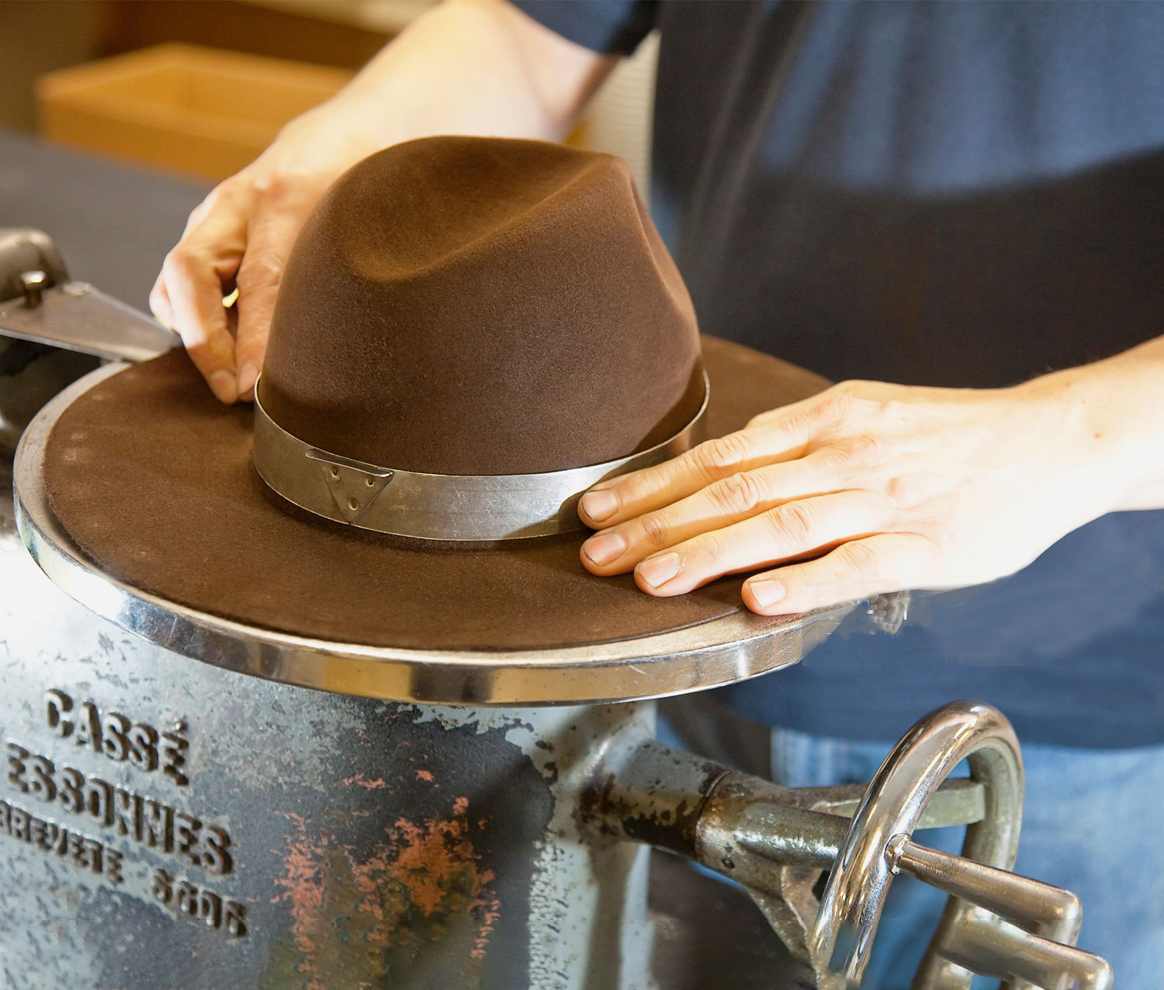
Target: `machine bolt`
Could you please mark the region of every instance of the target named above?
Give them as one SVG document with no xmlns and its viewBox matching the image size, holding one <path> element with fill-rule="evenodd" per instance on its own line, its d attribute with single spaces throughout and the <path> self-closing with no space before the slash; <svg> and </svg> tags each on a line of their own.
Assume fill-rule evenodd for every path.
<svg viewBox="0 0 1164 990">
<path fill-rule="evenodd" d="M 43 296 L 43 291 L 50 283 L 48 276 L 43 270 L 35 269 L 20 274 L 20 282 L 23 289 L 26 305 L 30 308 L 35 308 L 41 304 Z"/>
</svg>

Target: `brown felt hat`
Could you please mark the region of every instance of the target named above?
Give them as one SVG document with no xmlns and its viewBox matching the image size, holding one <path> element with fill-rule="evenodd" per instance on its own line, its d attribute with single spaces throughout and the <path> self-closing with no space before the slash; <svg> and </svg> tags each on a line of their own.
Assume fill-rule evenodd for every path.
<svg viewBox="0 0 1164 990">
<path fill-rule="evenodd" d="M 407 142 L 367 158 L 339 179 L 306 222 L 286 269 L 274 317 L 261 387 L 262 404 L 282 428 L 312 444 L 358 460 L 420 472 L 473 475 L 544 472 L 608 461 L 667 439 L 696 414 L 704 392 L 695 313 L 682 280 L 637 194 L 628 167 L 620 158 L 534 141 L 441 137 Z"/>
<path fill-rule="evenodd" d="M 653 599 L 637 591 L 630 577 L 596 579 L 579 566 L 580 531 L 571 500 L 594 480 L 676 453 L 697 436 L 730 433 L 756 413 L 819 391 L 823 379 L 734 344 L 700 338 L 688 295 L 620 159 L 537 142 L 443 136 L 410 142 L 369 157 L 340 178 L 306 222 L 284 274 L 256 408 L 220 406 L 181 351 L 109 376 L 73 401 L 57 420 L 45 451 L 45 483 L 53 510 L 80 548 L 111 576 L 158 597 L 219 617 L 318 640 L 415 649 L 482 650 L 534 649 L 627 639 L 692 626 L 740 609 L 738 580 L 721 581 L 681 598 Z"/>
</svg>

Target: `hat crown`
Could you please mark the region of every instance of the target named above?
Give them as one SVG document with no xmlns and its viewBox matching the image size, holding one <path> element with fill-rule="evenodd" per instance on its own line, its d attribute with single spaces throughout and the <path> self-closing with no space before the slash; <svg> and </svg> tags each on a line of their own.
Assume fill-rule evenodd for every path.
<svg viewBox="0 0 1164 990">
<path fill-rule="evenodd" d="M 698 411 L 703 394 L 697 325 L 686 289 L 634 188 L 626 163 L 612 156 L 533 141 L 440 136 L 400 144 L 363 160 L 338 179 L 305 223 L 282 278 L 261 386 L 263 407 L 283 429 L 312 445 L 347 458 L 406 471 L 474 475 L 536 473 L 607 462 L 650 447 L 680 431 Z"/>
</svg>

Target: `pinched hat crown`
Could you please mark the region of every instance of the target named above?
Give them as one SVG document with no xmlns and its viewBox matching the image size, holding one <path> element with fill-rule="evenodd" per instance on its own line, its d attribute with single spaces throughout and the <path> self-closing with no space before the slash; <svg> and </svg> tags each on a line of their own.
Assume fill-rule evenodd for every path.
<svg viewBox="0 0 1164 990">
<path fill-rule="evenodd" d="M 319 203 L 300 234 L 282 280 L 260 391 L 261 407 L 279 427 L 309 445 L 353 460 L 394 470 L 449 475 L 508 475 L 551 472 L 609 461 L 658 445 L 690 423 L 705 398 L 697 326 L 689 296 L 620 159 L 537 141 L 437 136 L 398 145 L 367 158 L 343 175 Z"/>
</svg>

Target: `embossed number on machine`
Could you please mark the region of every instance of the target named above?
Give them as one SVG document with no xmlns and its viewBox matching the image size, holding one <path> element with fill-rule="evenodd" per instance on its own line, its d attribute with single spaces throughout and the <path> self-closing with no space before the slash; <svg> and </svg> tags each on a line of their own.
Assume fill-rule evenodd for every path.
<svg viewBox="0 0 1164 990">
<path fill-rule="evenodd" d="M 210 928 L 223 931 L 229 938 L 240 938 L 247 934 L 245 906 L 231 900 L 225 900 L 212 891 L 202 888 L 187 880 L 175 877 L 165 870 L 157 869 L 152 874 L 152 892 L 155 899 L 171 912 L 195 921 L 201 921 Z"/>
</svg>

